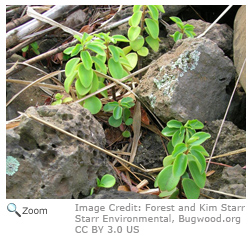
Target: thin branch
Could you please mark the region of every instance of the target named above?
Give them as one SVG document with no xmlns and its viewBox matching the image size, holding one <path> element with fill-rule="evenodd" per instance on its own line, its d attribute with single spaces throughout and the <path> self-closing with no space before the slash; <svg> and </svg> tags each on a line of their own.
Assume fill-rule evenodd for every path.
<svg viewBox="0 0 250 236">
<path fill-rule="evenodd" d="M 246 197 L 238 195 L 231 194 L 219 191 L 210 189 L 202 188 L 203 190 L 212 192 L 224 195 L 233 197 L 242 199 L 246 199 Z"/>
</svg>

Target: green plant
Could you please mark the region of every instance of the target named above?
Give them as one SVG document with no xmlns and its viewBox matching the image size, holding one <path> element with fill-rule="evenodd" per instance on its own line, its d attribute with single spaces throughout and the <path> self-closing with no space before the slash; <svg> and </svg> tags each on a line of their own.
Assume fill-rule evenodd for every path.
<svg viewBox="0 0 250 236">
<path fill-rule="evenodd" d="M 119 79 L 129 75 L 125 68 L 132 70 L 131 64 L 125 55 L 122 49 L 113 45 L 109 45 L 112 43 L 114 44 L 119 41 L 126 42 L 130 41 L 125 36 L 119 35 L 109 36 L 109 33 L 103 33 L 95 34 L 96 38 L 92 35 L 90 35 L 85 32 L 81 39 L 78 35 L 73 36 L 81 42 L 75 46 L 65 49 L 64 53 L 74 58 L 70 59 L 67 63 L 65 69 L 66 78 L 64 85 L 66 92 L 69 93 L 72 82 L 76 79 L 75 85 L 77 97 L 81 98 L 96 91 L 101 88 L 105 87 L 104 78 L 97 75 L 96 71 L 106 74 L 110 74 L 114 78 Z M 94 96 L 84 100 L 83 106 L 89 110 L 93 114 L 97 113 L 102 109 L 102 104 L 99 98 Z M 102 96 L 107 97 L 107 92 L 106 90 L 100 93 Z M 81 57 L 74 57 L 78 55 L 79 53 Z M 95 66 L 95 70 L 91 67 Z"/>
<path fill-rule="evenodd" d="M 77 35 L 73 36 L 81 43 L 77 44 L 64 50 L 64 54 L 74 57 L 68 61 L 65 67 L 66 80 L 65 80 L 64 85 L 66 92 L 70 94 L 72 83 L 75 81 L 76 94 L 79 99 L 87 95 L 92 93 L 105 86 L 103 77 L 98 73 L 96 71 L 103 73 L 104 75 L 108 74 L 116 79 L 120 79 L 128 75 L 129 71 L 133 70 L 137 64 L 138 60 L 138 56 L 148 56 L 148 49 L 143 46 L 145 41 L 142 35 L 144 28 L 144 21 L 146 25 L 145 29 L 148 34 L 146 41 L 151 48 L 155 51 L 158 51 L 159 45 L 159 26 L 158 19 L 159 11 L 164 12 L 162 5 L 151 5 L 147 6 L 137 5 L 133 9 L 133 15 L 129 21 L 130 27 L 128 31 L 128 38 L 122 35 L 116 35 L 110 36 L 110 32 L 90 35 L 85 32 L 82 37 L 82 38 Z M 82 104 L 85 108 L 89 109 L 92 114 L 98 113 L 102 109 L 102 104 L 99 98 L 95 96 L 91 96 L 90 98 L 84 100 Z M 122 49 L 114 44 L 118 42 L 125 42 L 130 45 Z M 107 97 L 107 92 L 106 90 L 100 93 L 102 96 Z M 145 19 L 146 12 L 150 14 L 151 19 Z M 113 96 L 115 101 L 115 94 L 113 90 Z M 138 26 L 141 21 L 141 27 Z"/>
<path fill-rule="evenodd" d="M 103 108 L 104 112 L 108 112 L 112 111 L 113 113 L 113 115 L 108 120 L 110 125 L 114 127 L 119 127 L 122 123 L 123 122 L 128 126 L 132 124 L 134 119 L 130 118 L 131 113 L 129 109 L 133 107 L 135 105 L 132 98 L 130 97 L 126 97 L 121 99 L 120 103 L 116 102 L 117 101 L 107 103 Z M 124 137 L 130 137 L 130 132 L 126 130 L 122 133 Z"/>
<path fill-rule="evenodd" d="M 185 24 L 184 26 L 184 24 L 180 18 L 178 17 L 170 17 L 170 19 L 176 23 L 180 30 L 180 31 L 181 32 L 177 31 L 172 35 L 169 36 L 173 37 L 174 41 L 176 42 L 178 40 L 183 38 L 183 34 L 185 33 L 188 38 L 195 38 L 193 37 L 197 35 L 194 32 L 194 26 L 189 24 Z"/>
<path fill-rule="evenodd" d="M 20 164 L 17 160 L 17 159 L 11 156 L 7 156 L 6 163 L 6 173 L 7 175 L 12 176 L 18 171 L 18 168 Z"/>
<path fill-rule="evenodd" d="M 159 11 L 165 13 L 164 9 L 162 5 L 135 5 L 133 8 L 133 14 L 129 21 L 130 27 L 128 31 L 129 46 L 123 49 L 127 53 L 131 51 L 131 50 L 135 51 L 138 55 L 143 57 L 147 56 L 149 52 L 148 48 L 144 46 L 145 40 L 149 46 L 156 52 L 158 51 L 159 47 L 159 24 L 158 19 L 159 15 Z M 148 35 L 144 40 L 143 33 L 144 29 Z M 150 18 L 144 18 L 148 12 Z M 136 61 L 136 56 L 134 56 L 134 61 Z M 145 23 L 146 27 L 143 27 Z"/>
<path fill-rule="evenodd" d="M 206 175 L 205 171 L 206 167 L 206 163 L 205 156 L 210 156 L 201 144 L 206 140 L 212 136 L 205 132 L 196 132 L 197 128 L 199 130 L 205 126 L 200 121 L 196 120 L 188 120 L 185 125 L 176 120 L 170 120 L 162 131 L 162 134 L 173 139 L 168 143 L 167 148 L 169 155 L 163 159 L 163 169 L 158 175 L 155 181 L 155 187 L 159 187 L 161 191 L 160 196 L 174 198 L 182 192 L 182 187 L 187 198 L 192 199 L 198 198 L 200 194 L 200 189 L 204 187 L 206 179 Z M 188 169 L 191 175 L 192 179 L 191 179 L 187 170 Z"/>
<path fill-rule="evenodd" d="M 27 47 L 22 48 L 22 52 L 25 53 L 30 49 L 37 55 L 41 54 L 40 53 L 39 48 L 39 46 L 37 42 L 35 42 L 31 43 L 32 44 L 25 46 Z"/>
<path fill-rule="evenodd" d="M 51 105 L 55 105 L 65 103 L 67 103 L 73 100 L 71 97 L 67 97 L 63 99 L 63 95 L 59 93 L 58 92 L 55 96 L 56 101 L 51 104 Z"/>
<path fill-rule="evenodd" d="M 114 186 L 116 182 L 115 177 L 109 174 L 105 174 L 101 179 L 101 181 L 98 177 L 97 180 L 97 186 L 99 188 L 101 187 L 106 188 L 110 188 Z M 92 195 L 94 191 L 96 188 L 97 187 L 92 187 L 94 188 L 91 188 L 90 195 Z"/>
</svg>

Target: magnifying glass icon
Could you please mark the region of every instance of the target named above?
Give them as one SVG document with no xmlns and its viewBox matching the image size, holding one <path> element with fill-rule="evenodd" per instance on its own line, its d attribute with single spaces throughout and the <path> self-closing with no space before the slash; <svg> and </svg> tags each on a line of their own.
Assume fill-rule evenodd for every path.
<svg viewBox="0 0 250 236">
<path fill-rule="evenodd" d="M 16 210 L 16 205 L 13 203 L 9 203 L 7 207 L 7 210 L 10 212 L 15 212 L 20 218 L 21 216 Z"/>
</svg>

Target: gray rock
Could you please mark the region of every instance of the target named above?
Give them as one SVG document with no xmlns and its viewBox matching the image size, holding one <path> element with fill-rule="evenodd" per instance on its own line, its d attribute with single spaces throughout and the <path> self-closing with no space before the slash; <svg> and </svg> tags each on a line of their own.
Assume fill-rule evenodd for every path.
<svg viewBox="0 0 250 236">
<path fill-rule="evenodd" d="M 142 100 L 147 103 L 154 113 L 164 122 L 174 118 L 180 121 L 184 122 L 190 119 L 197 119 L 202 122 L 215 120 L 222 118 L 226 109 L 229 99 L 226 89 L 230 82 L 235 77 L 235 70 L 231 61 L 215 43 L 208 39 L 203 38 L 197 39 L 192 39 L 188 38 L 180 41 L 176 48 L 160 57 L 149 69 L 142 79 L 135 91 Z"/>
<path fill-rule="evenodd" d="M 215 149 L 214 156 L 227 153 L 233 151 L 235 151 L 239 149 L 246 148 L 246 131 L 240 129 L 230 121 L 225 121 L 217 144 Z M 204 144 L 205 149 L 210 153 L 211 153 L 218 132 L 221 124 L 222 120 L 215 120 L 217 121 L 207 122 L 207 123 L 203 130 L 203 131 L 208 132 L 211 136 L 211 138 L 207 140 Z M 228 156 L 218 158 L 216 161 L 222 163 L 232 166 L 239 164 L 242 167 L 246 165 L 246 152 L 241 153 Z"/>
<path fill-rule="evenodd" d="M 91 195 L 91 196 L 86 197 L 86 199 L 160 199 L 157 195 L 145 194 L 141 194 L 133 192 L 119 191 L 118 191 L 114 189 L 101 189 L 99 193 Z"/>
<path fill-rule="evenodd" d="M 239 74 L 244 61 L 246 57 L 246 6 L 244 5 L 239 9 L 235 18 L 234 25 L 234 36 L 233 40 L 234 58 L 234 64 L 236 68 L 237 73 Z M 240 81 L 241 84 L 245 91 L 246 91 L 246 66 L 245 64 Z"/>
<path fill-rule="evenodd" d="M 9 120 L 15 118 L 19 116 L 18 111 L 24 112 L 29 106 L 43 105 L 46 99 L 47 98 L 43 95 L 49 96 L 38 87 L 30 87 L 28 90 L 20 94 L 6 109 L 6 119 Z M 28 67 L 11 76 L 7 79 L 15 79 L 29 81 L 34 81 L 43 76 L 41 73 L 36 70 L 32 68 Z M 6 82 L 6 101 L 8 101 L 16 94 L 24 88 L 26 86 L 19 84 Z M 24 58 L 15 54 L 12 57 L 7 60 L 7 63 L 14 63 L 17 61 L 21 62 L 25 60 Z M 44 70 L 39 64 L 35 64 L 34 66 Z M 7 66 L 8 69 L 12 66 Z M 48 83 L 48 81 L 45 82 Z"/>
<path fill-rule="evenodd" d="M 207 178 L 206 186 L 205 187 L 209 189 L 216 190 L 225 193 L 242 196 L 245 197 L 246 195 L 246 171 L 241 166 L 237 165 L 233 167 L 225 167 L 222 172 L 221 176 L 218 178 L 214 178 L 213 175 Z M 200 191 L 212 197 L 218 199 L 230 199 L 234 198 L 234 197 L 227 195 L 210 192 L 204 191 L 202 190 Z"/>
<path fill-rule="evenodd" d="M 174 16 L 176 16 L 181 12 L 187 8 L 187 5 L 163 5 L 165 12 L 166 13 L 162 13 L 162 17 L 164 18 Z"/>
<path fill-rule="evenodd" d="M 91 187 L 96 186 L 96 178 L 108 173 L 114 175 L 113 170 L 109 165 L 106 156 L 101 152 L 91 147 L 52 128 L 42 124 L 32 119 L 24 117 L 18 127 L 12 130 L 7 130 L 7 156 L 13 156 L 19 161 L 20 165 L 18 171 L 12 176 L 7 175 L 6 180 L 7 187 L 6 192 L 7 198 L 35 198 L 50 199 L 55 198 L 60 199 L 77 198 L 80 194 L 88 197 Z M 57 126 L 100 147 L 104 147 L 105 143 L 105 136 L 101 125 L 95 119 L 88 110 L 77 104 L 72 104 L 68 105 L 42 106 L 36 108 L 31 106 L 26 112 Z"/>
</svg>

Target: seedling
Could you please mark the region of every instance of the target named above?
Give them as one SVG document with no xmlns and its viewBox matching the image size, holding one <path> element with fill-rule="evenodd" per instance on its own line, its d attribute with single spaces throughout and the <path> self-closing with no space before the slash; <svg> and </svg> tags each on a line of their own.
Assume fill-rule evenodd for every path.
<svg viewBox="0 0 250 236">
<path fill-rule="evenodd" d="M 170 155 L 169 155 L 163 159 L 163 164 L 164 168 L 158 175 L 155 181 L 155 187 L 159 187 L 161 191 L 159 196 L 163 197 L 176 198 L 179 193 L 180 196 L 183 188 L 186 197 L 190 199 L 197 199 L 200 194 L 200 189 L 205 186 L 206 176 L 205 170 L 206 168 L 206 163 L 205 156 L 210 156 L 201 144 L 206 140 L 212 136 L 205 132 L 196 132 L 197 128 L 199 130 L 205 126 L 200 121 L 196 120 L 190 120 L 184 125 L 180 122 L 176 120 L 170 120 L 162 131 L 162 134 L 173 139 L 168 143 L 167 148 Z M 192 179 L 191 179 L 187 170 L 190 172 Z"/>
<path fill-rule="evenodd" d="M 114 186 L 116 182 L 115 177 L 109 174 L 105 174 L 101 179 L 101 181 L 98 177 L 97 180 L 97 188 L 103 187 L 104 188 L 110 188 Z M 93 188 L 91 188 L 90 194 L 91 196 L 96 188 L 94 186 Z"/>
<path fill-rule="evenodd" d="M 67 97 L 63 99 L 63 95 L 59 93 L 58 92 L 55 96 L 56 101 L 51 104 L 52 105 L 62 104 L 67 103 L 73 100 L 71 97 Z"/>
<path fill-rule="evenodd" d="M 121 99 L 120 103 L 116 102 L 117 101 L 107 103 L 103 108 L 104 112 L 108 112 L 112 111 L 114 113 L 113 114 L 109 119 L 109 124 L 114 127 L 119 127 L 122 123 L 123 122 L 128 126 L 132 124 L 134 119 L 130 118 L 131 113 L 129 109 L 133 107 L 135 105 L 132 98 L 130 97 L 124 97 L 126 98 Z M 130 137 L 130 132 L 126 130 L 122 133 L 124 137 Z"/>
<path fill-rule="evenodd" d="M 188 38 L 195 38 L 193 37 L 197 35 L 194 32 L 194 26 L 189 24 L 185 24 L 184 26 L 184 24 L 180 18 L 178 17 L 170 17 L 170 19 L 176 23 L 180 30 L 180 31 L 181 32 L 177 31 L 172 35 L 171 36 L 170 34 L 171 38 L 172 36 L 175 42 L 178 41 L 178 40 L 183 38 L 183 34 L 185 33 Z"/>
<path fill-rule="evenodd" d="M 29 49 L 30 49 L 37 55 L 41 54 L 40 53 L 39 48 L 39 46 L 37 42 L 35 42 L 31 43 L 32 44 L 25 46 L 27 47 L 22 48 L 23 56 L 25 57 L 26 54 Z"/>
</svg>

